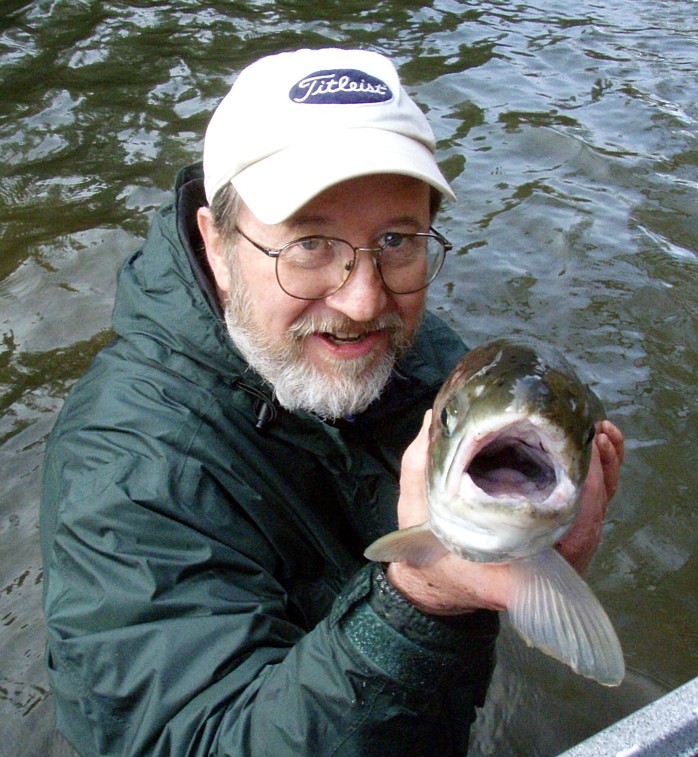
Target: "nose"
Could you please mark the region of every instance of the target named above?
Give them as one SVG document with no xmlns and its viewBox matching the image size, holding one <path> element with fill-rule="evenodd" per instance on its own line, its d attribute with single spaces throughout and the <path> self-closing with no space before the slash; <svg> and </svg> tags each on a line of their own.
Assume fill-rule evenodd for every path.
<svg viewBox="0 0 698 757">
<path fill-rule="evenodd" d="M 389 293 L 385 288 L 376 266 L 376 260 L 374 254 L 367 250 L 362 249 L 357 252 L 354 264 L 344 285 L 336 292 L 324 300 L 328 305 L 356 322 L 368 321 L 383 313 L 389 304 Z"/>
</svg>

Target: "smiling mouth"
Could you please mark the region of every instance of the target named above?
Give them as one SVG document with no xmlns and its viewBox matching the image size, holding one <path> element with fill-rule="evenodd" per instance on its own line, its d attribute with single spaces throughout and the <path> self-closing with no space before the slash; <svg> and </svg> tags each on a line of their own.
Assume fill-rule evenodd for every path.
<svg viewBox="0 0 698 757">
<path fill-rule="evenodd" d="M 321 336 L 336 344 L 352 344 L 362 342 L 372 333 L 377 333 L 375 332 L 367 332 L 359 334 L 353 334 L 341 332 L 337 333 L 323 332 Z"/>
<path fill-rule="evenodd" d="M 294 340 L 301 343 L 308 337 L 318 337 L 326 340 L 328 344 L 339 347 L 344 346 L 356 345 L 379 336 L 389 337 L 396 351 L 400 351 L 407 346 L 402 320 L 398 313 L 391 312 L 379 316 L 369 321 L 361 322 L 356 322 L 348 318 L 315 316 L 306 316 L 298 319 L 288 330 L 288 335 Z"/>
</svg>

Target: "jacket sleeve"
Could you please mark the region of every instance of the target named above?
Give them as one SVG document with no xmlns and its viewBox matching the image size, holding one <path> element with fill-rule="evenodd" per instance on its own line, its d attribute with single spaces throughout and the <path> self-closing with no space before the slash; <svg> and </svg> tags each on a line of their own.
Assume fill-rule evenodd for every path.
<svg viewBox="0 0 698 757">
<path fill-rule="evenodd" d="M 440 619 L 421 615 L 388 585 L 380 565 L 367 565 L 357 571 L 336 598 L 328 616 L 308 631 L 292 618 L 287 595 L 273 571 L 273 557 L 249 518 L 227 505 L 230 516 L 224 527 L 205 516 L 217 485 L 202 470 L 196 519 L 167 505 L 168 493 L 152 482 L 167 481 L 168 474 L 157 458 L 104 467 L 90 482 L 77 485 L 60 456 L 48 454 L 41 524 L 47 581 L 45 603 L 49 636 L 47 657 L 59 728 L 83 755 L 270 755 L 378 755 L 461 754 L 475 705 L 481 703 L 491 671 L 498 619 L 485 611 L 458 619 Z M 452 733 L 455 721 L 465 736 Z"/>
</svg>

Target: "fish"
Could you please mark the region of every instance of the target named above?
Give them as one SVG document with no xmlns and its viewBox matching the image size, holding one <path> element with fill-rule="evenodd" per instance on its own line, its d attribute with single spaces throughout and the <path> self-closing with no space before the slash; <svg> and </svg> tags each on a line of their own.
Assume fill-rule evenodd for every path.
<svg viewBox="0 0 698 757">
<path fill-rule="evenodd" d="M 572 525 L 580 509 L 581 491 L 590 466 L 596 422 L 606 417 L 602 403 L 559 350 L 531 336 L 495 340 L 467 352 L 440 389 L 433 404 L 426 467 L 426 488 L 429 520 L 423 524 L 395 531 L 376 540 L 365 550 L 366 559 L 383 562 L 406 562 L 419 566 L 435 561 L 450 551 L 465 560 L 483 563 L 510 563 L 512 588 L 507 611 L 512 626 L 527 643 L 566 664 L 575 672 L 610 687 L 621 684 L 625 671 L 623 651 L 610 619 L 589 586 L 554 548 Z"/>
</svg>

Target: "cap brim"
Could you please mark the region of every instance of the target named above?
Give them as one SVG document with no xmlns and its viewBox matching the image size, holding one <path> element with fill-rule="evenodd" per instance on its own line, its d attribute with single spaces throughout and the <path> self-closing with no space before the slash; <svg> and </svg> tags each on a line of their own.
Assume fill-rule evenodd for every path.
<svg viewBox="0 0 698 757">
<path fill-rule="evenodd" d="M 295 144 L 247 167 L 232 179 L 232 183 L 246 205 L 261 222 L 271 225 L 286 220 L 321 192 L 343 181 L 366 175 L 383 174 L 396 174 L 410 176 L 426 182 L 452 201 L 456 198 L 438 167 L 429 148 L 415 139 L 380 129 L 354 128 L 332 135 L 331 141 L 313 140 Z"/>
</svg>

